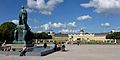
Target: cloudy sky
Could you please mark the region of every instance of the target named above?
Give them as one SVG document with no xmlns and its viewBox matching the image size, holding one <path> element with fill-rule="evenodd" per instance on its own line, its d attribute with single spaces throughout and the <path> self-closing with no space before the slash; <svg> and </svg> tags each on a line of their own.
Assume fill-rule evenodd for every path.
<svg viewBox="0 0 120 60">
<path fill-rule="evenodd" d="M 112 30 L 120 27 L 120 0 L 0 0 L 0 24 L 4 23 L 5 22 L 13 22 L 17 24 L 18 24 L 18 15 L 19 11 L 21 8 L 21 6 L 25 6 L 26 9 L 28 13 L 28 23 L 31 28 L 33 32 L 37 32 L 44 31 L 52 30 L 56 32 L 69 33 L 75 33 L 79 32 L 80 29 L 83 29 L 88 32 L 108 32 Z"/>
</svg>

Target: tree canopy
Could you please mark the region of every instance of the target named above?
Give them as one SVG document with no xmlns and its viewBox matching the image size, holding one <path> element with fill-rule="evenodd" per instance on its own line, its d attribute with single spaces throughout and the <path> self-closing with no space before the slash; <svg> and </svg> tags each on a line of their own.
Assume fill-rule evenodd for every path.
<svg viewBox="0 0 120 60">
<path fill-rule="evenodd" d="M 52 39 L 52 36 L 47 34 L 46 32 L 41 32 L 43 33 L 33 33 L 34 35 L 34 39 Z"/>
<path fill-rule="evenodd" d="M 120 39 L 120 32 L 113 32 L 115 33 L 108 34 L 106 37 L 106 39 Z"/>
<path fill-rule="evenodd" d="M 17 25 L 11 22 L 6 22 L 0 25 L 0 42 L 3 43 L 6 39 L 6 43 L 12 43 L 14 39 L 14 32 Z M 30 39 L 52 39 L 52 36 L 51 35 L 47 35 L 49 34 L 45 32 L 39 33 L 34 33 L 30 31 L 29 32 L 27 35 L 27 36 L 30 35 L 31 36 Z"/>
<path fill-rule="evenodd" d="M 14 41 L 14 37 L 13 33 L 14 35 L 14 31 L 16 27 L 16 25 L 14 23 L 10 22 L 6 22 L 0 25 L 0 41 L 3 42 L 6 40 L 6 43 L 12 43 L 13 39 Z"/>
</svg>

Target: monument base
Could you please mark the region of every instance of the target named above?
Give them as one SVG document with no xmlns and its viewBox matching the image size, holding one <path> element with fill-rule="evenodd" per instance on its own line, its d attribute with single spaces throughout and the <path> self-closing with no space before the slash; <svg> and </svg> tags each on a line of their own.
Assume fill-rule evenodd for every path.
<svg viewBox="0 0 120 60">
<path fill-rule="evenodd" d="M 26 46 L 26 44 L 12 44 L 12 46 L 10 47 L 15 48 L 22 48 Z"/>
<path fill-rule="evenodd" d="M 17 40 L 19 41 L 14 40 L 13 43 L 13 48 L 22 48 L 26 46 L 27 47 L 33 47 L 33 45 L 31 41 L 27 42 L 23 40 Z"/>
<path fill-rule="evenodd" d="M 16 51 L 20 51 L 22 48 L 26 46 L 28 48 L 30 48 L 34 46 L 31 44 L 11 44 L 11 48 L 15 49 Z"/>
<path fill-rule="evenodd" d="M 17 40 L 19 41 L 14 40 L 13 43 L 14 44 L 25 44 L 27 43 L 23 40 Z"/>
</svg>

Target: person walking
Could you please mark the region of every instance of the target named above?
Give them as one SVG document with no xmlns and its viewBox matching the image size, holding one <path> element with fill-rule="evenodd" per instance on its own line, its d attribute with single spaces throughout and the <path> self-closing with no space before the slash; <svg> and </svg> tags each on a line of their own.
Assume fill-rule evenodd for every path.
<svg viewBox="0 0 120 60">
<path fill-rule="evenodd" d="M 78 47 L 80 45 L 80 41 L 78 39 L 77 43 Z"/>
<path fill-rule="evenodd" d="M 23 49 L 21 51 L 20 56 L 26 56 L 27 48 L 28 47 L 23 47 Z"/>
<path fill-rule="evenodd" d="M 62 51 L 65 51 L 65 45 L 63 41 L 62 44 Z"/>
<path fill-rule="evenodd" d="M 54 51 L 57 51 L 57 43 L 54 43 Z"/>
<path fill-rule="evenodd" d="M 44 48 L 47 48 L 47 43 L 44 43 Z"/>
</svg>

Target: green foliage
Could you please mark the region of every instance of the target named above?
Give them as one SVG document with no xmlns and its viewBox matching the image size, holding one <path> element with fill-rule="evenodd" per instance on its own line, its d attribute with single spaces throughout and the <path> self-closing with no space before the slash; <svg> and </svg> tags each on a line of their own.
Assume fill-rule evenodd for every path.
<svg viewBox="0 0 120 60">
<path fill-rule="evenodd" d="M 120 32 L 113 32 L 115 33 L 108 34 L 106 37 L 106 39 L 120 39 Z"/>
<path fill-rule="evenodd" d="M 14 31 L 16 27 L 16 25 L 14 23 L 10 22 L 6 22 L 2 24 L 1 23 L 0 30 L 0 41 L 3 42 L 6 40 L 6 43 L 12 43 L 13 39 L 14 41 L 14 37 L 13 33 L 14 35 Z"/>
<path fill-rule="evenodd" d="M 41 33 L 33 33 L 34 37 L 34 39 L 52 39 L 52 36 L 47 34 L 48 33 L 43 32 Z"/>
<path fill-rule="evenodd" d="M 97 44 L 97 42 L 95 41 L 93 42 L 86 42 L 86 44 Z"/>
</svg>

